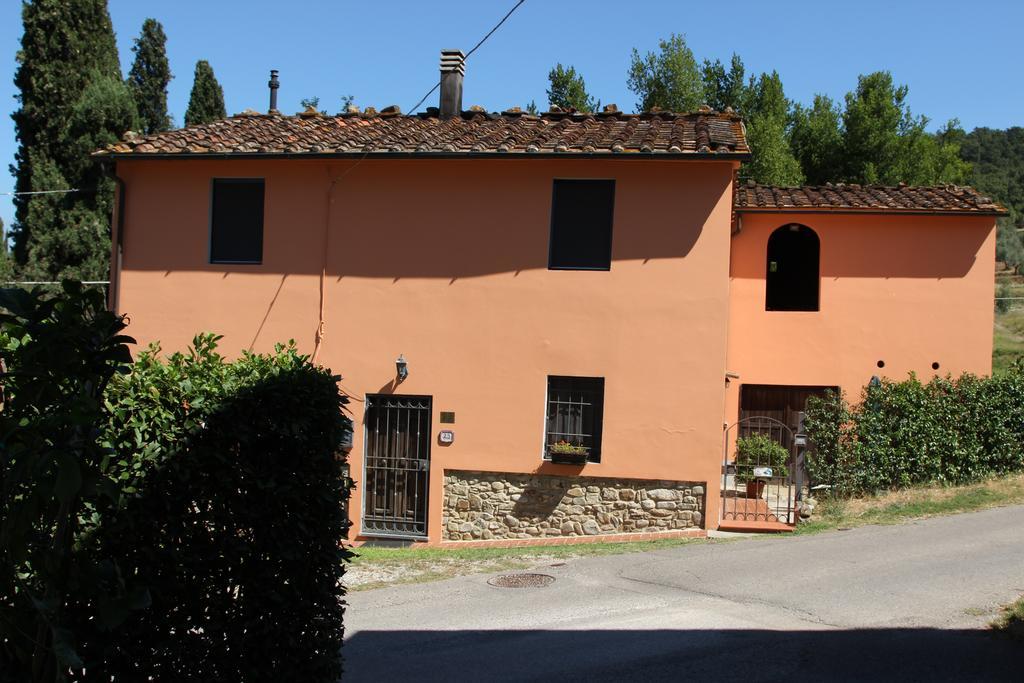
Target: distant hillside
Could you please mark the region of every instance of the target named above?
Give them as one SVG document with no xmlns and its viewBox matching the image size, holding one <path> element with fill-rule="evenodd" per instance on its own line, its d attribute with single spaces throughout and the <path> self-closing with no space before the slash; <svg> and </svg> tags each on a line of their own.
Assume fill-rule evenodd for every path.
<svg viewBox="0 0 1024 683">
<path fill-rule="evenodd" d="M 961 158 L 973 164 L 972 185 L 992 196 L 1008 208 L 1011 213 L 1009 218 L 1000 220 L 997 254 L 999 259 L 1005 261 L 1019 270 L 1024 270 L 1024 243 L 1017 228 L 1024 227 L 1024 128 L 1014 127 L 1004 130 L 977 128 L 963 138 L 960 150 Z"/>
</svg>

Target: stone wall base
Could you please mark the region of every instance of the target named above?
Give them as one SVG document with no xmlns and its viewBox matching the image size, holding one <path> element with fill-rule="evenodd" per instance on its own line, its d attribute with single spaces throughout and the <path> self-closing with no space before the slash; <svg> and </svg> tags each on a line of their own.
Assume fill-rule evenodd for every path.
<svg viewBox="0 0 1024 683">
<path fill-rule="evenodd" d="M 702 529 L 705 509 L 705 483 L 594 477 L 568 477 L 544 475 L 447 470 L 444 479 L 443 528 L 442 542 L 463 541 L 521 540 L 531 544 L 543 539 L 630 535 L 639 534 L 656 536 L 670 532 Z"/>
</svg>

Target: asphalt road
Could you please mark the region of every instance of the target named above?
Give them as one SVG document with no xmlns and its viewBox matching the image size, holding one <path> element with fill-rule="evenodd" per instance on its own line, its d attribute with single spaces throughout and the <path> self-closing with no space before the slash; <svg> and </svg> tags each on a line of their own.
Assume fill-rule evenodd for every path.
<svg viewBox="0 0 1024 683">
<path fill-rule="evenodd" d="M 579 559 L 534 569 L 556 578 L 543 588 L 497 588 L 486 583 L 493 575 L 474 575 L 441 582 L 403 586 L 352 594 L 346 618 L 345 681 L 584 681 L 622 677 L 637 680 L 723 679 L 734 681 L 901 680 L 1001 680 L 1024 681 L 1024 645 L 983 630 L 999 606 L 1024 595 L 1024 507 L 1009 507 L 894 526 L 864 528 L 805 537 L 744 539 L 644 553 Z"/>
</svg>

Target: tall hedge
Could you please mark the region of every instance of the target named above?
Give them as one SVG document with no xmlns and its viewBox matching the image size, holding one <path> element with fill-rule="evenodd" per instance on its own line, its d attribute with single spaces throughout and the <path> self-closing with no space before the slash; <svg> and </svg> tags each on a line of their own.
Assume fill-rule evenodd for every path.
<svg viewBox="0 0 1024 683">
<path fill-rule="evenodd" d="M 814 484 L 828 484 L 838 495 L 854 495 L 929 483 L 963 484 L 990 475 L 1024 471 L 1024 368 L 1019 364 L 1007 372 L 989 378 L 965 374 L 957 378 L 935 378 L 925 384 L 914 376 L 902 381 L 881 380 L 864 388 L 858 402 L 852 405 L 841 395 L 832 394 L 823 399 L 810 399 L 805 426 L 813 446 L 806 461 Z"/>
<path fill-rule="evenodd" d="M 350 553 L 340 545 L 349 525 L 341 507 L 348 493 L 338 455 L 340 442 L 351 421 L 342 413 L 347 401 L 330 372 L 313 365 L 290 345 L 268 355 L 246 354 L 231 364 L 216 352 L 218 336 L 200 335 L 189 350 L 161 360 L 155 347 L 141 354 L 131 374 L 113 381 L 107 395 L 108 439 L 114 451 L 125 455 L 109 465 L 124 491 L 116 508 L 101 516 L 88 546 L 99 555 L 116 558 L 122 577 L 149 590 L 151 606 L 132 615 L 127 628 L 113 633 L 93 632 L 82 644 L 83 657 L 103 680 L 169 680 L 334 681 L 341 675 L 340 650 L 343 633 L 343 569 Z"/>
</svg>

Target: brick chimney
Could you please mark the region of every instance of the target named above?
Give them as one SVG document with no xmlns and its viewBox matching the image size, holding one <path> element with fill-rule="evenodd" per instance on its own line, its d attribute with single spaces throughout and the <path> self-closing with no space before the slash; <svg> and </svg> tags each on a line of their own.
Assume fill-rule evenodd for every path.
<svg viewBox="0 0 1024 683">
<path fill-rule="evenodd" d="M 461 50 L 453 49 L 442 49 L 440 63 L 441 80 L 440 85 L 440 105 L 439 109 L 441 119 L 448 119 L 461 114 L 462 104 L 463 83 L 465 71 L 464 63 L 465 55 Z"/>
</svg>

